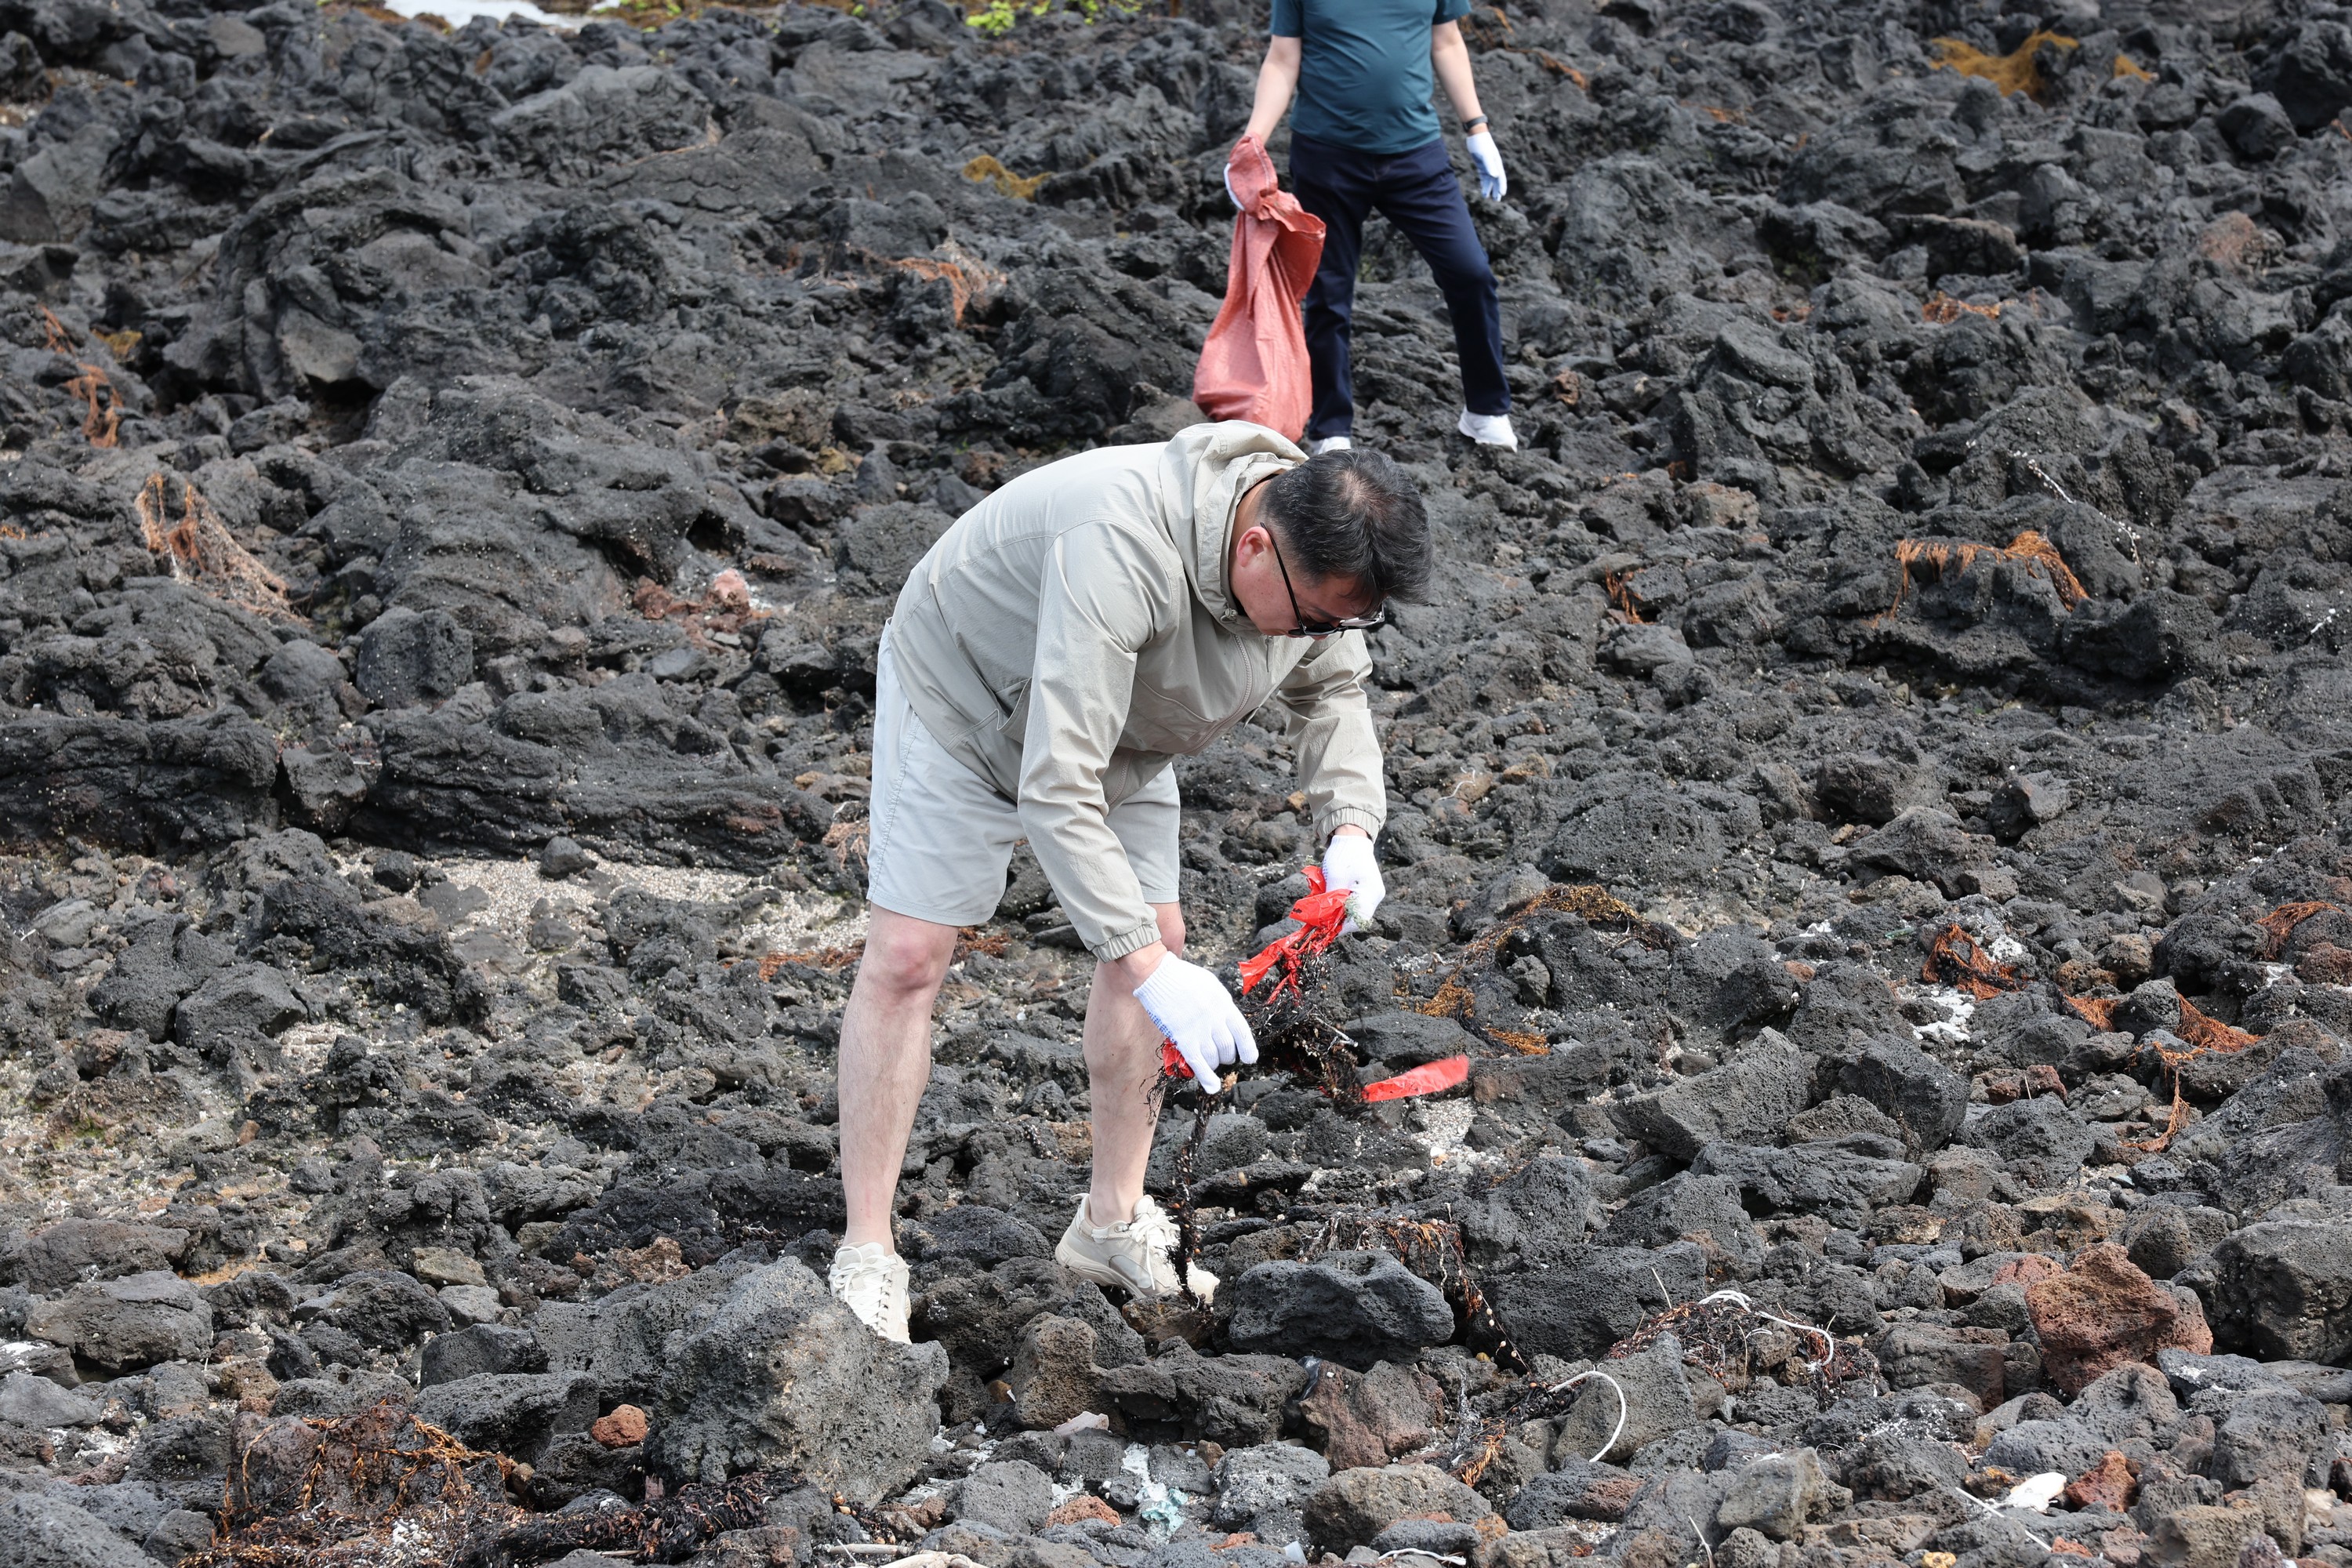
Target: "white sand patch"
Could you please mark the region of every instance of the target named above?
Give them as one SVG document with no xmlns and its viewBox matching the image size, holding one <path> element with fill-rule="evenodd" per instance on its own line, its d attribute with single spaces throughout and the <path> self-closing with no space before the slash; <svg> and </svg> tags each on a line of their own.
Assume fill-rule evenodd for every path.
<svg viewBox="0 0 2352 1568">
<path fill-rule="evenodd" d="M 470 931 L 491 931 L 522 952 L 531 952 L 529 933 L 532 909 L 544 900 L 552 911 L 570 910 L 583 918 L 600 898 L 593 871 L 559 881 L 541 878 L 535 859 L 451 857 L 430 859 L 457 886 L 478 889 L 489 902 L 452 925 L 452 935 Z M 821 893 L 775 890 L 771 902 L 751 911 L 740 926 L 722 931 L 732 946 L 748 955 L 850 945 L 864 941 L 867 921 L 864 901 Z M 612 879 L 602 886 L 605 897 L 633 887 L 664 899 L 702 906 L 717 916 L 763 885 L 760 878 L 728 870 L 639 865 L 599 859 L 597 868 Z M 575 931 L 585 922 L 574 917 Z"/>
<path fill-rule="evenodd" d="M 1419 1141 L 1429 1150 L 1434 1164 L 1458 1166 L 1474 1157 L 1465 1145 L 1475 1110 L 1470 1100 L 1425 1102 L 1414 1107 L 1420 1127 Z"/>
<path fill-rule="evenodd" d="M 296 1024 L 278 1037 L 277 1043 L 289 1068 L 297 1074 L 306 1075 L 323 1067 L 336 1038 L 351 1030 L 348 1025 L 333 1020 Z"/>
</svg>

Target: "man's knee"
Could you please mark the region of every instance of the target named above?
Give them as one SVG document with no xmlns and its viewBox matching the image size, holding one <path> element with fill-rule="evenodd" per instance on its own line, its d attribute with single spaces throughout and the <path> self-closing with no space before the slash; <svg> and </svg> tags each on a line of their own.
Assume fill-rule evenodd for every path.
<svg viewBox="0 0 2352 1568">
<path fill-rule="evenodd" d="M 1482 296 L 1494 294 L 1498 287 L 1486 252 L 1474 241 L 1466 245 L 1433 252 L 1426 257 L 1442 292 L 1449 296 Z"/>
<path fill-rule="evenodd" d="M 1352 276 L 1340 276 L 1328 280 L 1318 276 L 1302 300 L 1302 311 L 1308 320 L 1329 325 L 1346 326 L 1352 313 L 1354 281 Z"/>
<path fill-rule="evenodd" d="M 1496 291 L 1496 283 L 1488 255 L 1464 211 L 1457 221 L 1438 220 L 1411 236 L 1442 291 L 1449 295 Z"/>
<path fill-rule="evenodd" d="M 943 980 L 952 955 L 955 935 L 954 929 L 905 918 L 882 918 L 872 921 L 857 975 L 858 985 L 906 996 L 937 991 Z"/>
</svg>

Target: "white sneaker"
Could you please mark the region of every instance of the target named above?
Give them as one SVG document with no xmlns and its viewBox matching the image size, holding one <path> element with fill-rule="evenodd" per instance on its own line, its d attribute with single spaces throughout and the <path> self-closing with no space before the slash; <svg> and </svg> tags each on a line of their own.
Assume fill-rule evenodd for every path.
<svg viewBox="0 0 2352 1568">
<path fill-rule="evenodd" d="M 1346 435 L 1314 439 L 1308 443 L 1307 449 L 1310 457 L 1331 451 L 1342 451 L 1351 449 L 1352 446 L 1351 438 Z"/>
<path fill-rule="evenodd" d="M 1459 432 L 1478 444 L 1516 449 L 1519 446 L 1508 415 L 1486 416 L 1471 413 L 1465 409 L 1461 415 L 1457 426 Z"/>
<path fill-rule="evenodd" d="M 1100 1226 L 1090 1225 L 1087 1197 L 1082 1196 L 1073 1219 L 1055 1250 L 1055 1262 L 1071 1272 L 1101 1286 L 1119 1288 L 1142 1300 L 1156 1300 L 1177 1292 L 1180 1285 L 1173 1258 L 1180 1234 L 1175 1222 L 1149 1195 L 1139 1199 L 1132 1219 L 1122 1225 Z M 1192 1290 L 1203 1302 L 1212 1299 L 1218 1284 L 1216 1277 L 1194 1265 L 1188 1272 Z"/>
<path fill-rule="evenodd" d="M 908 1294 L 908 1268 L 904 1261 L 879 1243 L 838 1247 L 828 1274 L 831 1293 L 843 1302 L 862 1322 L 881 1338 L 901 1343 L 909 1342 Z"/>
</svg>

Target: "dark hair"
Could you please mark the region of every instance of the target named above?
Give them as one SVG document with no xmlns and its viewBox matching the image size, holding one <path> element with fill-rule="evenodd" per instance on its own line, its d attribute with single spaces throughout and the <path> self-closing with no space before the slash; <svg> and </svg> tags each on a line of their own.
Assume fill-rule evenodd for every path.
<svg viewBox="0 0 2352 1568">
<path fill-rule="evenodd" d="M 1267 480 L 1262 515 L 1276 527 L 1293 571 L 1317 580 L 1340 578 L 1367 585 L 1381 598 L 1420 603 L 1428 589 L 1433 553 L 1428 521 L 1416 485 L 1398 464 L 1376 451 L 1352 448 L 1325 452 Z"/>
</svg>

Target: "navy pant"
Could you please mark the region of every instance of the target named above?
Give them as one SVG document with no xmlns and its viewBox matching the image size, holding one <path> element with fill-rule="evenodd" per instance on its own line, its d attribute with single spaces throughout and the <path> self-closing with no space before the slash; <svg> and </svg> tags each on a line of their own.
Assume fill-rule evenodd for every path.
<svg viewBox="0 0 2352 1568">
<path fill-rule="evenodd" d="M 1442 138 L 1402 154 L 1377 155 L 1292 133 L 1290 168 L 1295 195 L 1303 208 L 1328 226 L 1320 265 L 1303 302 L 1304 331 L 1312 367 L 1313 408 L 1304 434 L 1309 439 L 1349 434 L 1352 426 L 1353 395 L 1349 352 L 1351 316 L 1365 216 L 1375 206 L 1427 260 L 1446 303 L 1457 344 L 1465 408 L 1477 415 L 1507 415 L 1511 405 L 1504 367 L 1496 284 Z"/>
</svg>

